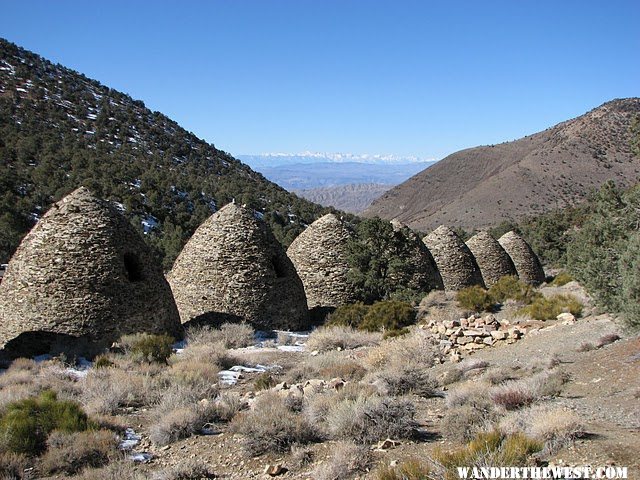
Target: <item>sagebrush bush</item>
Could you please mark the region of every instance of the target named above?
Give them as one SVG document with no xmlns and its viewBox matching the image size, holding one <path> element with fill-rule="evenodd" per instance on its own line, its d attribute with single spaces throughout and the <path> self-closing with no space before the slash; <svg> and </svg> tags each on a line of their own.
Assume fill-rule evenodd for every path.
<svg viewBox="0 0 640 480">
<path fill-rule="evenodd" d="M 568 312 L 577 317 L 581 315 L 583 307 L 582 303 L 577 299 L 571 295 L 556 295 L 550 298 L 540 297 L 534 300 L 530 305 L 526 306 L 519 310 L 518 314 L 525 315 L 538 320 L 550 320 L 554 319 L 561 313 Z"/>
<path fill-rule="evenodd" d="M 487 290 L 477 285 L 472 285 L 474 286 L 467 287 L 460 290 L 456 293 L 456 299 L 461 308 L 475 312 L 488 311 L 493 311 L 495 307 L 495 302 L 494 300 Z"/>
<path fill-rule="evenodd" d="M 290 449 L 292 445 L 308 443 L 316 438 L 314 431 L 308 424 L 304 417 L 290 410 L 285 404 L 283 398 L 276 393 L 268 392 L 259 397 L 255 402 L 252 410 L 238 414 L 230 424 L 231 431 L 242 436 L 242 444 L 248 455 L 255 456 L 270 452 L 282 453 Z"/>
<path fill-rule="evenodd" d="M 334 452 L 331 457 L 313 470 L 310 476 L 316 480 L 330 480 L 351 478 L 355 474 L 367 472 L 372 460 L 369 448 L 363 445 L 357 445 L 351 442 L 338 442 L 334 448 Z"/>
<path fill-rule="evenodd" d="M 405 302 L 391 300 L 374 303 L 368 310 L 358 328 L 371 332 L 380 331 L 389 331 L 400 330 L 415 323 L 416 319 L 416 310 L 409 304 Z"/>
<path fill-rule="evenodd" d="M 358 328 L 362 322 L 365 316 L 368 311 L 369 307 L 361 302 L 356 302 L 358 303 L 343 305 L 338 307 L 328 316 L 326 324 L 328 326 L 344 326 L 354 328 Z"/>
<path fill-rule="evenodd" d="M 429 366 L 425 366 L 412 359 L 408 359 L 404 361 L 397 361 L 389 364 L 379 370 L 375 371 L 368 376 L 368 380 L 372 383 L 380 387 L 387 395 L 398 396 L 412 393 L 424 397 L 431 397 L 440 394 L 437 390 L 438 383 L 429 370 Z"/>
<path fill-rule="evenodd" d="M 269 389 L 273 387 L 277 384 L 276 380 L 273 377 L 271 373 L 265 372 L 256 377 L 253 383 L 255 391 L 265 390 Z"/>
<path fill-rule="evenodd" d="M 119 408 L 133 406 L 140 406 L 149 402 L 150 396 L 154 394 L 153 380 L 152 376 L 133 371 L 126 371 L 115 368 L 92 369 L 79 383 L 81 387 L 80 401 L 89 413 L 96 414 L 114 414 Z"/>
<path fill-rule="evenodd" d="M 93 364 L 94 368 L 98 369 L 103 368 L 107 368 L 115 366 L 115 363 L 109 359 L 110 358 L 106 355 L 98 355 L 95 359 Z"/>
<path fill-rule="evenodd" d="M 308 350 L 323 352 L 331 350 L 335 350 L 339 348 L 343 350 L 353 349 L 365 346 L 370 346 L 379 344 L 382 339 L 380 333 L 359 331 L 349 326 L 328 326 L 321 327 L 311 332 L 306 343 Z"/>
<path fill-rule="evenodd" d="M 186 336 L 188 345 L 205 344 L 222 343 L 227 348 L 231 349 L 252 346 L 255 342 L 255 331 L 249 324 L 241 322 L 242 323 L 224 323 L 218 328 L 208 326 L 192 327 L 187 331 Z"/>
<path fill-rule="evenodd" d="M 187 480 L 217 478 L 214 472 L 206 465 L 196 460 L 188 459 L 180 462 L 179 464 L 168 467 L 154 473 L 151 479 L 154 480 Z"/>
<path fill-rule="evenodd" d="M 58 400 L 55 393 L 51 391 L 44 391 L 39 396 L 29 398 L 8 404 L 4 412 L 0 417 L 0 446 L 6 450 L 15 453 L 31 455 L 36 455 L 45 450 L 47 438 L 52 431 L 57 430 L 64 432 L 77 432 L 86 430 L 93 426 L 86 414 L 79 405 L 73 402 Z"/>
<path fill-rule="evenodd" d="M 29 459 L 26 455 L 7 452 L 0 452 L 0 478 L 3 480 L 26 480 L 33 477 L 28 473 L 24 471 L 29 467 L 30 463 Z"/>
<path fill-rule="evenodd" d="M 142 472 L 140 472 L 137 465 L 129 459 L 124 459 L 122 460 L 113 462 L 104 467 L 95 469 L 91 468 L 86 469 L 79 475 L 74 477 L 75 480 L 148 480 L 149 477 Z"/>
<path fill-rule="evenodd" d="M 585 426 L 578 415 L 574 412 L 557 407 L 539 406 L 534 406 L 515 414 L 515 418 L 505 418 L 500 424 L 500 428 L 510 428 L 511 432 L 522 431 L 531 437 L 544 443 L 546 452 L 552 453 L 570 444 L 576 439 L 584 435 L 585 431 Z"/>
<path fill-rule="evenodd" d="M 516 276 L 503 276 L 493 285 L 489 288 L 489 294 L 495 303 L 503 303 L 508 299 L 527 304 L 542 296 L 532 285 L 521 281 Z"/>
<path fill-rule="evenodd" d="M 490 405 L 483 409 L 473 405 L 463 405 L 447 409 L 441 423 L 441 432 L 447 438 L 459 442 L 463 442 L 471 440 L 479 432 L 485 431 L 491 427 L 492 423 L 497 417 L 495 409 Z"/>
<path fill-rule="evenodd" d="M 287 382 L 294 383 L 306 380 L 319 378 L 329 380 L 338 377 L 348 380 L 360 380 L 366 375 L 366 369 L 359 363 L 355 360 L 346 357 L 344 353 L 335 351 L 331 351 L 323 354 L 308 357 L 305 361 L 288 371 L 285 379 Z"/>
<path fill-rule="evenodd" d="M 137 361 L 165 363 L 172 353 L 172 346 L 174 339 L 167 335 L 159 335 L 144 333 L 139 333 L 135 334 L 123 336 L 119 342 L 128 353 Z"/>
<path fill-rule="evenodd" d="M 491 397 L 496 404 L 501 406 L 507 410 L 512 410 L 522 408 L 540 400 L 546 397 L 553 397 L 558 395 L 562 392 L 562 387 L 568 380 L 567 374 L 558 369 L 553 369 L 540 372 L 528 377 L 518 380 L 510 381 L 492 389 L 491 393 Z"/>
<path fill-rule="evenodd" d="M 164 446 L 184 438 L 188 438 L 202 429 L 202 427 L 212 418 L 212 410 L 201 404 L 197 403 L 191 405 L 178 407 L 158 417 L 155 423 L 152 424 L 149 430 L 149 437 L 154 444 Z"/>
<path fill-rule="evenodd" d="M 373 370 L 380 368 L 387 364 L 395 362 L 402 362 L 409 358 L 426 367 L 433 366 L 438 355 L 437 349 L 430 334 L 420 329 L 414 329 L 409 334 L 383 341 L 379 346 L 371 348 L 367 354 L 366 363 L 367 367 Z"/>
<path fill-rule="evenodd" d="M 107 430 L 98 430 L 73 433 L 52 432 L 47 441 L 48 449 L 41 459 L 41 468 L 49 474 L 60 473 L 72 475 L 88 467 L 97 468 L 105 465 L 119 456 L 115 434 Z"/>
</svg>

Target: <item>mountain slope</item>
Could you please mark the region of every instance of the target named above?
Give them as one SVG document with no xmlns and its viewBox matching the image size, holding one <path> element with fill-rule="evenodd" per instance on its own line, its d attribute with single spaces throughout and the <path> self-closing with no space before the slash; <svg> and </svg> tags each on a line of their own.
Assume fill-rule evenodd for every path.
<svg viewBox="0 0 640 480">
<path fill-rule="evenodd" d="M 640 112 L 640 98 L 613 100 L 581 116 L 522 139 L 497 145 L 478 147 L 456 152 L 384 194 L 365 211 L 365 216 L 378 216 L 389 219 L 396 218 L 413 228 L 427 232 L 441 224 L 472 228 L 494 225 L 504 220 L 514 220 L 581 201 L 593 189 L 612 178 L 621 185 L 630 185 L 640 179 L 640 159 L 631 152 L 631 125 Z"/>
<path fill-rule="evenodd" d="M 330 206 L 343 211 L 356 214 L 364 210 L 376 199 L 393 186 L 393 185 L 373 183 L 359 183 L 357 184 L 347 184 L 300 190 L 295 191 L 298 195 L 311 201 L 326 206 Z"/>
<path fill-rule="evenodd" d="M 150 111 L 142 103 L 71 70 L 52 63 L 7 41 L 0 39 L 0 263 L 5 263 L 22 237 L 51 203 L 81 185 L 88 187 L 98 196 L 113 201 L 145 235 L 146 240 L 161 252 L 168 267 L 197 226 L 216 209 L 234 199 L 253 208 L 269 222 L 279 240 L 287 244 L 307 225 L 320 216 L 326 210 L 284 190 L 229 155 L 193 135 L 162 114 Z"/>
</svg>

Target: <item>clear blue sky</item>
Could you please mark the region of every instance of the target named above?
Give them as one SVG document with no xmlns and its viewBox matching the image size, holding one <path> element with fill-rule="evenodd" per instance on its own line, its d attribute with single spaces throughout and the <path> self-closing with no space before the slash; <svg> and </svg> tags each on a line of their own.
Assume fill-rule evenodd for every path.
<svg viewBox="0 0 640 480">
<path fill-rule="evenodd" d="M 189 130 L 233 154 L 312 151 L 398 154 L 440 158 L 461 148 L 515 139 L 578 115 L 614 97 L 640 96 L 640 0 L 439 1 L 311 0 L 141 1 L 0 0 L 0 36 L 144 101 L 149 108 L 163 112 Z"/>
</svg>

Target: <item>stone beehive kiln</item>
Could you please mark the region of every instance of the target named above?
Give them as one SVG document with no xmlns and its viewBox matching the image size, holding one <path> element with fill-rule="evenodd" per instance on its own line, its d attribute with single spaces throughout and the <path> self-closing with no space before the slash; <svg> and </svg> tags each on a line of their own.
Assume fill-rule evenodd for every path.
<svg viewBox="0 0 640 480">
<path fill-rule="evenodd" d="M 122 215 L 107 203 L 92 196 L 86 188 L 79 188 L 53 206 L 24 238 L 10 262 L 0 288 L 0 345 L 9 349 L 18 344 L 27 349 L 19 354 L 44 353 L 53 341 L 63 349 L 73 346 L 75 351 L 86 354 L 112 342 L 122 335 L 136 332 L 167 333 L 178 338 L 182 331 L 177 309 L 161 268 L 140 236 Z"/>
<path fill-rule="evenodd" d="M 210 217 L 196 231 L 176 260 L 168 277 L 183 323 L 193 321 L 197 323 L 216 324 L 226 321 L 246 321 L 259 329 L 298 329 L 306 325 L 308 318 L 307 304 L 302 282 L 291 262 L 264 222 L 258 220 L 250 210 L 234 204 L 228 204 Z"/>
<path fill-rule="evenodd" d="M 347 279 L 349 268 L 347 257 L 347 244 L 353 237 L 353 232 L 338 218 L 332 214 L 327 214 L 315 221 L 293 241 L 288 249 L 287 253 L 303 283 L 309 308 L 324 307 L 338 307 L 355 301 L 353 289 Z"/>
<path fill-rule="evenodd" d="M 452 291 L 456 291 L 469 286 L 476 285 L 484 286 L 480 270 L 473 255 L 469 249 L 456 233 L 446 226 L 440 226 L 435 230 L 424 238 L 423 241 L 431 253 L 435 261 L 443 281 L 445 290 Z"/>
<path fill-rule="evenodd" d="M 501 277 L 510 275 L 516 276 L 517 272 L 513 263 L 509 256 L 497 240 L 495 240 L 487 231 L 481 231 L 466 242 L 466 244 L 473 255 L 480 269 L 484 281 L 487 287 L 494 285 Z"/>
<path fill-rule="evenodd" d="M 537 256 L 526 241 L 515 232 L 511 231 L 504 234 L 498 241 L 510 257 L 514 264 L 519 278 L 524 282 L 537 286 L 544 282 L 545 278 L 545 274 L 542 266 Z"/>
<path fill-rule="evenodd" d="M 424 243 L 416 233 L 404 225 L 396 219 L 390 222 L 392 225 L 395 233 L 402 236 L 401 241 L 405 245 L 407 252 L 407 258 L 413 267 L 412 277 L 408 285 L 411 288 L 421 291 L 441 290 L 444 289 L 443 281 L 435 261 L 431 253 Z"/>
</svg>

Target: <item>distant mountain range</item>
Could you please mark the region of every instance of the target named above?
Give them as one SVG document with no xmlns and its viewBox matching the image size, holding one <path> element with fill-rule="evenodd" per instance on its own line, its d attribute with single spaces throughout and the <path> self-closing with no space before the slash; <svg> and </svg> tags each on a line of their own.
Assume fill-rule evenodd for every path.
<svg viewBox="0 0 640 480">
<path fill-rule="evenodd" d="M 467 228 L 475 228 L 495 225 L 505 220 L 517 220 L 523 217 L 574 204 L 584 199 L 588 193 L 610 178 L 623 186 L 634 184 L 640 180 L 640 158 L 632 152 L 632 143 L 639 140 L 640 98 L 629 98 L 610 101 L 579 117 L 561 123 L 544 131 L 507 143 L 473 148 L 454 153 L 385 193 L 364 212 L 366 216 L 378 216 L 389 219 L 396 218 L 414 229 L 428 231 L 442 224 Z"/>
<path fill-rule="evenodd" d="M 403 164 L 410 164 L 414 163 L 421 164 L 429 163 L 434 161 L 434 159 L 425 159 L 415 156 L 408 156 L 381 154 L 326 153 L 313 152 L 306 152 L 296 154 L 282 153 L 272 153 L 245 155 L 246 154 L 237 155 L 237 158 L 258 170 L 263 167 L 272 167 L 297 164 L 322 163 L 358 163 L 384 165 Z"/>
</svg>

